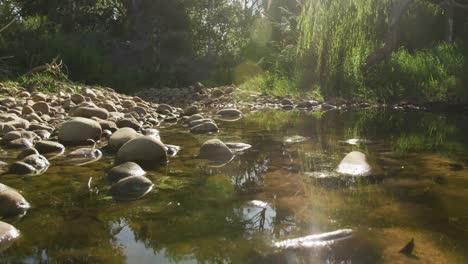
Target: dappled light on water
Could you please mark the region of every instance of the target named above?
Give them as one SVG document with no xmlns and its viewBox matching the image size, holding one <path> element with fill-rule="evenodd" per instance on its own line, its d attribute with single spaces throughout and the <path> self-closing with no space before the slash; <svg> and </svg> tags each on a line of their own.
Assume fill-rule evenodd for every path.
<svg viewBox="0 0 468 264">
<path fill-rule="evenodd" d="M 419 112 L 356 110 L 342 111 L 336 110 L 320 115 L 304 112 L 261 111 L 247 115 L 235 122 L 219 121 L 223 129 L 217 136 L 233 148 L 251 146 L 238 152 L 229 163 L 219 166 L 197 159 L 200 146 L 211 135 L 187 135 L 185 128 L 177 124 L 160 130 L 162 140 L 182 147 L 169 163 L 156 169 L 148 170 L 146 175 L 154 184 L 152 191 L 138 201 L 115 201 L 110 196 L 104 172 L 112 166 L 112 157 L 105 152 L 100 160 L 80 167 L 70 164 L 65 156 L 58 156 L 47 172 L 37 177 L 4 177 L 1 182 L 16 187 L 30 200 L 33 209 L 16 225 L 24 237 L 0 257 L 12 263 L 67 262 L 122 263 L 284 263 L 291 258 L 305 263 L 343 261 L 358 263 L 407 263 L 414 260 L 432 263 L 464 263 L 468 259 L 466 254 L 468 225 L 465 187 L 468 183 L 467 162 L 466 118 Z M 357 152 L 358 168 L 372 173 L 350 175 L 339 173 L 340 165 L 348 154 Z M 414 259 L 398 253 L 413 237 L 415 242 Z M 87 182 L 92 176 L 91 193 Z M 412 126 L 417 121 L 421 126 Z"/>
</svg>

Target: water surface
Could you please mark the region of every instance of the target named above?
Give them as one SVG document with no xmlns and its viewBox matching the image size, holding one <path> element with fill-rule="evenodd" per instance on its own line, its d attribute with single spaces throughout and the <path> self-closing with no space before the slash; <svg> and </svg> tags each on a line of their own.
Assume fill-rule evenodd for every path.
<svg viewBox="0 0 468 264">
<path fill-rule="evenodd" d="M 99 162 L 80 167 L 73 166 L 63 158 L 51 159 L 51 166 L 45 174 L 33 177 L 1 176 L 0 181 L 21 191 L 33 207 L 23 219 L 6 221 L 14 224 L 22 233 L 22 239 L 0 256 L 0 263 L 272 263 L 312 263 L 318 259 L 322 262 L 377 263 L 468 263 L 468 157 L 467 116 L 374 109 L 362 110 L 332 111 L 327 113 L 266 111 L 253 113 L 236 122 L 219 122 L 221 132 L 215 136 L 190 134 L 186 128 L 178 124 L 160 129 L 164 143 L 182 146 L 181 151 L 164 166 L 146 175 L 156 184 L 155 189 L 143 199 L 131 202 L 115 202 L 107 196 L 109 185 L 104 174 L 112 167 L 113 156 L 107 152 Z M 272 242 L 307 235 L 336 230 L 349 227 L 355 231 L 354 241 L 334 251 L 320 252 L 289 252 L 287 256 L 271 249 Z M 252 145 L 251 149 L 239 154 L 226 166 L 218 168 L 196 158 L 200 145 L 206 140 L 216 136 L 226 142 L 244 142 Z M 378 177 L 364 178 L 338 177 L 334 170 L 346 154 L 355 150 L 363 152 L 379 173 Z M 407 257 L 397 252 L 413 237 L 416 243 L 414 256 Z M 11 162 L 14 154 L 1 151 L 1 160 Z M 349 139 L 364 139 L 364 144 L 352 145 L 345 143 Z M 253 200 L 268 203 L 263 207 L 254 206 Z M 303 140 L 286 140 L 299 135 Z M 92 176 L 91 189 L 87 185 Z"/>
</svg>

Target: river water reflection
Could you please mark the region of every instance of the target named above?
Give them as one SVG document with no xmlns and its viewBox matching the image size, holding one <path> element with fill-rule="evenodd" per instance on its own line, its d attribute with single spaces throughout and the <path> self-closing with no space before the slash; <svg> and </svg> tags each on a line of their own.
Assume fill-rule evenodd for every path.
<svg viewBox="0 0 468 264">
<path fill-rule="evenodd" d="M 468 136 L 468 117 L 464 115 L 451 115 L 422 112 L 407 112 L 379 109 L 361 110 L 333 111 L 325 113 L 262 111 L 250 114 L 236 122 L 219 122 L 221 131 L 217 136 L 225 142 L 243 142 L 252 145 L 251 149 L 237 155 L 231 162 L 223 167 L 214 167 L 196 158 L 200 144 L 215 136 L 189 134 L 184 127 L 177 125 L 161 129 L 161 137 L 164 143 L 181 146 L 181 151 L 168 164 L 148 174 L 156 188 L 143 199 L 131 202 L 115 202 L 108 198 L 105 172 L 112 167 L 113 157 L 106 152 L 100 161 L 81 167 L 72 166 L 63 158 L 51 159 L 51 166 L 44 175 L 26 178 L 1 176 L 0 181 L 21 191 L 33 207 L 21 220 L 7 220 L 22 232 L 22 240 L 0 255 L 0 263 L 286 263 L 347 262 L 352 263 L 468 263 Z M 282 253 L 271 249 L 272 242 L 345 228 L 355 230 L 352 242 L 332 249 Z M 378 173 L 377 177 L 341 177 L 335 172 L 340 160 L 353 150 L 365 153 L 370 163 Z M 416 241 L 414 256 L 408 257 L 397 252 L 413 237 Z M 13 153 L 1 152 L 2 160 L 12 162 Z M 93 177 L 90 190 L 87 182 Z"/>
</svg>

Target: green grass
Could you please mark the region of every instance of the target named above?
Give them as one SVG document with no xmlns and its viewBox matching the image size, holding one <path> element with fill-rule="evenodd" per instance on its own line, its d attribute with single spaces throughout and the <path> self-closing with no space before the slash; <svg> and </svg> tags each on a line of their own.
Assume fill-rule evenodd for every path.
<svg viewBox="0 0 468 264">
<path fill-rule="evenodd" d="M 240 85 L 240 88 L 247 91 L 259 93 L 263 93 L 268 95 L 284 97 L 302 97 L 323 101 L 323 98 L 321 94 L 320 88 L 321 87 L 317 86 L 313 89 L 306 90 L 304 89 L 299 89 L 299 84 L 298 78 L 290 79 L 281 76 L 270 72 L 265 72 L 254 77 L 246 81 Z"/>
</svg>

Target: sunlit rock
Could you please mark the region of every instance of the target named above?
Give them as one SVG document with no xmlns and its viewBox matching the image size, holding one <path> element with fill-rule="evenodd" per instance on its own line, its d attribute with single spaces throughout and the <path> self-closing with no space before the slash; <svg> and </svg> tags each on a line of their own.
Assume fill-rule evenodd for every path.
<svg viewBox="0 0 468 264">
<path fill-rule="evenodd" d="M 4 251 L 8 248 L 19 238 L 20 234 L 18 230 L 10 224 L 3 222 L 0 221 L 0 253 Z"/>
<path fill-rule="evenodd" d="M 233 155 L 232 151 L 220 140 L 218 139 L 212 139 L 207 141 L 201 146 L 199 154 L 199 158 L 203 159 L 207 159 L 213 161 L 223 163 L 228 161 L 232 159 Z"/>
<path fill-rule="evenodd" d="M 309 138 L 298 135 L 294 135 L 296 136 L 292 136 L 284 138 L 284 143 L 288 144 L 292 144 L 301 143 L 308 140 L 308 139 Z"/>
<path fill-rule="evenodd" d="M 368 176 L 372 175 L 372 167 L 368 162 L 365 154 L 357 151 L 353 151 L 345 156 L 345 157 L 340 163 L 337 168 L 337 172 L 345 175 L 354 176 Z"/>
<path fill-rule="evenodd" d="M 102 108 L 92 107 L 80 107 L 71 113 L 72 116 L 87 118 L 89 118 L 96 117 L 105 120 L 109 117 L 109 113 L 106 109 Z"/>
<path fill-rule="evenodd" d="M 0 183 L 0 216 L 5 217 L 20 216 L 24 214 L 30 207 L 29 203 L 26 200 L 18 191 L 5 185 Z"/>
<path fill-rule="evenodd" d="M 60 126 L 58 137 L 60 142 L 67 144 L 78 144 L 86 142 L 88 139 L 97 140 L 101 137 L 102 130 L 98 122 L 94 120 L 80 117 L 77 117 L 62 124 L 61 128 Z"/>
<path fill-rule="evenodd" d="M 167 162 L 167 157 L 166 146 L 158 140 L 148 136 L 143 136 L 131 140 L 124 144 L 119 150 L 117 154 L 117 159 L 118 163 L 130 161 L 134 162 L 142 166 L 152 166 L 163 163 Z"/>
<path fill-rule="evenodd" d="M 128 127 L 124 127 L 119 129 L 111 135 L 108 145 L 113 151 L 117 151 L 126 143 L 131 140 L 140 136 L 142 135 L 137 133 L 133 128 Z"/>
</svg>

